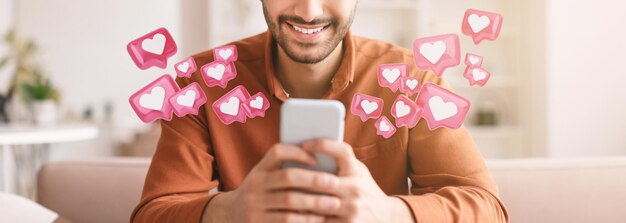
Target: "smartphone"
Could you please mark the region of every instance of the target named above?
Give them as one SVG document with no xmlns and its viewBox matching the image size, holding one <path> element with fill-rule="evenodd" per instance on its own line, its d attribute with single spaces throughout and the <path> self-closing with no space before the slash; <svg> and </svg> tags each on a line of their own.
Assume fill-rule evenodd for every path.
<svg viewBox="0 0 626 223">
<path fill-rule="evenodd" d="M 280 139 L 281 143 L 296 145 L 300 145 L 303 141 L 322 138 L 343 142 L 344 130 L 345 107 L 341 102 L 334 100 L 296 99 L 289 99 L 281 106 L 280 135 Z M 325 172 L 336 174 L 337 170 L 337 164 L 335 159 L 325 154 L 314 154 L 317 161 L 317 166 L 311 166 L 297 162 L 290 161 L 283 163 L 282 168 L 293 167 Z"/>
</svg>

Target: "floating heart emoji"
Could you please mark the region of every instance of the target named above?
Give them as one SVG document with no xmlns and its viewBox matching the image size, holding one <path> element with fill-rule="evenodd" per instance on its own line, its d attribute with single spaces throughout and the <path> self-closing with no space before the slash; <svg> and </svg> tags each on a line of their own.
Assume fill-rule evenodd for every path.
<svg viewBox="0 0 626 223">
<path fill-rule="evenodd" d="M 149 94 L 145 94 L 140 97 L 139 103 L 142 107 L 154 110 L 161 110 L 162 108 L 165 97 L 165 89 L 162 87 L 158 86 L 153 88 Z"/>
<path fill-rule="evenodd" d="M 437 41 L 433 43 L 426 43 L 422 44 L 420 48 L 420 52 L 429 62 L 433 64 L 437 64 L 445 52 L 447 48 L 446 44 L 441 41 Z"/>
<path fill-rule="evenodd" d="M 192 90 L 190 90 L 186 92 L 185 95 L 181 95 L 177 97 L 177 103 L 180 105 L 188 107 L 193 107 L 195 99 L 196 99 L 196 92 Z"/>
<path fill-rule="evenodd" d="M 157 55 L 161 55 L 163 53 L 164 47 L 165 49 L 166 38 L 163 34 L 157 33 L 159 34 L 156 34 L 151 38 L 144 39 L 141 44 L 144 51 L 152 53 Z"/>
<path fill-rule="evenodd" d="M 400 77 L 401 73 L 399 69 L 395 68 L 393 69 L 384 69 L 382 74 L 385 79 L 388 83 L 395 83 L 398 78 Z"/>
<path fill-rule="evenodd" d="M 399 118 L 403 117 L 407 115 L 411 112 L 411 108 L 402 101 L 398 101 L 395 106 L 396 111 L 396 115 L 398 119 Z"/>
<path fill-rule="evenodd" d="M 484 80 L 487 76 L 488 75 L 484 72 L 478 69 L 474 69 L 472 72 L 473 77 L 475 81 L 477 81 Z"/>
<path fill-rule="evenodd" d="M 491 21 L 490 21 L 489 17 L 485 16 L 480 16 L 476 14 L 471 14 L 468 18 L 468 22 L 471 28 L 474 32 L 474 33 L 478 33 L 483 30 L 490 25 Z"/>
<path fill-rule="evenodd" d="M 418 80 L 412 79 L 414 80 L 406 80 L 405 83 L 408 88 L 409 86 L 409 89 L 414 90 L 416 89 L 414 88 L 416 88 L 418 84 Z"/>
<path fill-rule="evenodd" d="M 430 99 L 429 99 L 428 103 L 434 119 L 436 120 L 434 121 L 440 121 L 455 116 L 458 112 L 458 108 L 455 103 L 449 102 L 444 102 L 443 98 L 439 96 L 435 96 Z"/>
<path fill-rule="evenodd" d="M 220 105 L 220 111 L 225 114 L 233 116 L 237 116 L 239 113 L 240 102 L 239 98 L 235 97 L 231 97 L 227 102 Z"/>
<path fill-rule="evenodd" d="M 214 67 L 212 67 L 208 68 L 206 73 L 207 73 L 208 76 L 216 80 L 221 80 L 224 74 L 225 70 L 225 66 L 221 64 L 219 64 Z"/>
<path fill-rule="evenodd" d="M 379 106 L 378 103 L 367 100 L 363 100 L 362 102 L 361 100 L 361 106 L 366 114 L 369 115 L 373 112 L 377 110 Z"/>
<path fill-rule="evenodd" d="M 227 60 L 231 57 L 233 53 L 232 49 L 223 49 L 218 51 L 220 52 L 218 53 L 221 58 L 226 61 Z"/>
<path fill-rule="evenodd" d="M 184 63 L 178 65 L 177 68 L 180 71 L 184 73 L 187 73 L 188 69 L 189 71 L 190 64 L 188 62 L 184 62 Z"/>
<path fill-rule="evenodd" d="M 264 100 L 263 97 L 259 96 L 257 96 L 254 100 L 250 101 L 249 106 L 256 109 L 262 109 L 264 104 Z"/>
</svg>

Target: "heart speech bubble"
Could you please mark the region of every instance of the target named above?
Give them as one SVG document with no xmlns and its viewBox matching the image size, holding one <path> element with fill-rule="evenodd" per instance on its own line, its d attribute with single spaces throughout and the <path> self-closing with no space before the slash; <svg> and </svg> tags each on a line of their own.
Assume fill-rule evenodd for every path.
<svg viewBox="0 0 626 223">
<path fill-rule="evenodd" d="M 463 22 L 462 26 L 462 30 L 463 34 L 472 37 L 474 43 L 477 45 L 484 40 L 490 40 L 492 41 L 497 39 L 500 33 L 502 25 L 503 19 L 501 14 L 483 11 L 472 9 L 468 9 L 465 13 Z"/>
<path fill-rule="evenodd" d="M 131 58 L 138 68 L 145 70 L 153 66 L 163 69 L 167 68 L 167 60 L 177 52 L 177 46 L 174 40 L 166 28 L 160 28 L 130 42 L 127 46 L 127 50 Z"/>
<path fill-rule="evenodd" d="M 416 39 L 413 44 L 414 58 L 417 67 L 426 70 L 432 70 L 437 76 L 441 76 L 447 68 L 456 66 L 460 64 L 460 44 L 459 37 L 455 34 L 447 34 L 438 36 Z"/>
</svg>

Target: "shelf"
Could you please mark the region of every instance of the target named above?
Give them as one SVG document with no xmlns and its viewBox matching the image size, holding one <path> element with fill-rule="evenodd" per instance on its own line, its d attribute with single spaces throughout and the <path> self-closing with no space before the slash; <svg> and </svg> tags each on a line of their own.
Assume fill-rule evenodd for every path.
<svg viewBox="0 0 626 223">
<path fill-rule="evenodd" d="M 363 0 L 359 3 L 358 8 L 361 9 L 368 9 L 372 10 L 377 9 L 408 9 L 415 10 L 417 6 L 417 1 L 413 0 Z"/>
</svg>

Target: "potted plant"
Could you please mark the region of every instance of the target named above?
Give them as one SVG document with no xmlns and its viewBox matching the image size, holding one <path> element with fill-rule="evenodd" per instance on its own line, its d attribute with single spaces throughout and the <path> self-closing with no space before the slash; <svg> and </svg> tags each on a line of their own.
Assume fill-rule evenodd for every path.
<svg viewBox="0 0 626 223">
<path fill-rule="evenodd" d="M 30 107 L 32 116 L 35 122 L 42 124 L 56 122 L 57 110 L 56 102 L 58 102 L 59 96 L 58 92 L 49 79 L 42 74 L 41 70 L 35 61 L 35 57 L 37 50 L 37 46 L 35 42 L 31 40 L 18 37 L 14 30 L 10 30 L 4 37 L 4 43 L 8 49 L 7 55 L 0 55 L 0 71 L 5 71 L 11 75 L 6 92 L 0 92 L 0 123 L 7 123 L 15 120 L 20 121 L 29 112 L 23 112 L 25 107 Z M 23 101 L 16 101 L 15 98 L 21 98 Z M 9 113 L 9 106 L 16 107 L 12 108 Z M 27 115 L 26 119 L 31 119 Z"/>
<path fill-rule="evenodd" d="M 22 86 L 25 99 L 31 106 L 33 114 L 33 118 L 36 124 L 44 125 L 56 123 L 58 117 L 57 110 L 57 103 L 60 95 L 49 79 L 45 78 L 38 69 L 34 69 L 34 79 L 30 82 L 24 83 Z"/>
</svg>

